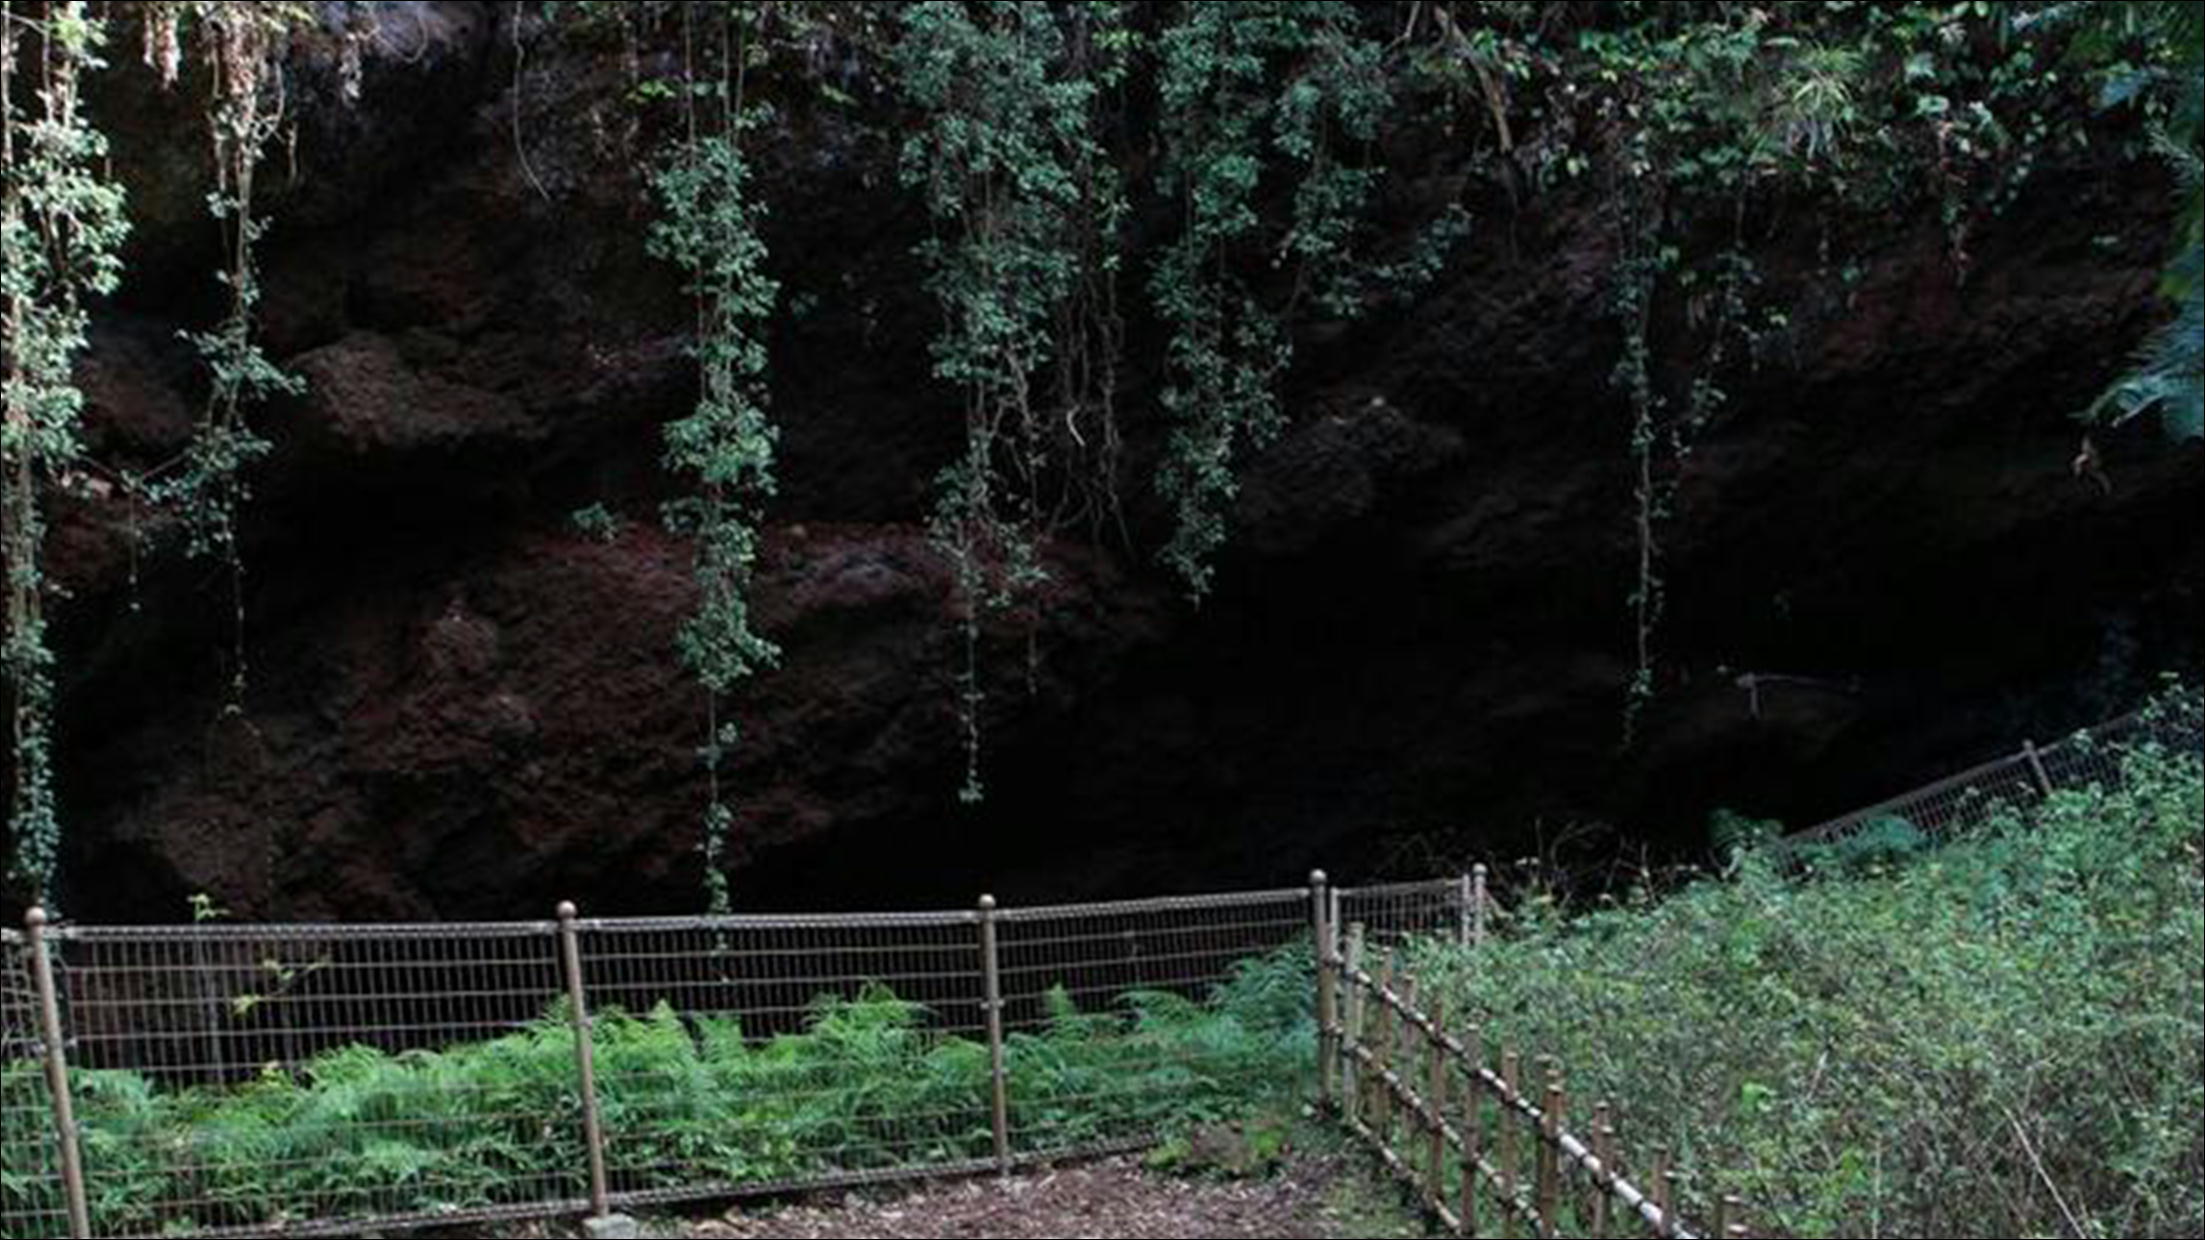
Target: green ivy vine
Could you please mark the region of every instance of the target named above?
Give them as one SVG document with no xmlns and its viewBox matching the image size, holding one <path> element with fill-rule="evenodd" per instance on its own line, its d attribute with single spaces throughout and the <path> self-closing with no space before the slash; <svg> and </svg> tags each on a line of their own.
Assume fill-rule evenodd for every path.
<svg viewBox="0 0 2205 1240">
<path fill-rule="evenodd" d="M 1117 441 L 1114 389 L 1119 342 L 1114 306 L 1118 224 L 1126 202 L 1097 135 L 1099 98 L 1122 81 L 1129 42 L 1125 4 L 972 4 L 945 0 L 903 6 L 895 59 L 899 83 L 922 119 L 905 148 L 905 180 L 922 191 L 938 233 L 921 246 L 944 325 L 933 346 L 935 374 L 964 392 L 965 449 L 939 478 L 929 533 L 954 566 L 963 649 L 957 697 L 967 760 L 960 797 L 969 804 L 983 799 L 979 650 L 982 613 L 1007 606 L 1046 579 L 1038 547 L 1072 505 L 1045 496 L 1053 474 L 1084 462 L 1076 476 L 1101 479 L 1089 494 L 1112 495 Z"/>
<path fill-rule="evenodd" d="M 1358 301 L 1354 240 L 1379 173 L 1355 148 L 1373 141 L 1393 96 L 1382 42 L 1366 34 L 1354 6 L 1325 3 L 1183 3 L 1158 39 L 1159 130 L 1164 148 L 1162 178 L 1182 217 L 1181 233 L 1157 261 L 1149 286 L 1157 313 L 1171 332 L 1161 405 L 1173 428 L 1157 485 L 1176 513 L 1176 525 L 1162 556 L 1198 601 L 1208 593 L 1244 457 L 1276 440 L 1285 423 L 1276 388 L 1292 359 L 1291 315 L 1309 300 L 1335 314 L 1351 313 Z M 1281 235 L 1267 228 L 1261 201 L 1267 173 L 1281 163 L 1292 178 L 1291 219 Z"/>
<path fill-rule="evenodd" d="M 228 709 L 241 714 L 249 677 L 244 592 L 245 569 L 238 542 L 238 514 L 251 495 L 248 467 L 269 452 L 272 444 L 251 425 L 249 413 L 272 397 L 302 393 L 304 382 L 269 359 L 256 336 L 257 311 L 262 295 L 256 251 L 269 225 L 255 210 L 259 166 L 286 125 L 287 91 L 281 58 L 290 35 L 309 16 L 301 5 L 227 2 L 156 5 L 148 15 L 148 58 L 172 85 L 181 69 L 181 42 L 198 26 L 210 83 L 208 114 L 216 184 L 208 197 L 209 213 L 222 232 L 225 263 L 216 275 L 227 297 L 224 315 L 211 330 L 185 333 L 208 369 L 208 392 L 189 447 L 171 466 L 132 481 L 132 487 L 179 518 L 190 554 L 221 559 L 229 580 L 233 644 Z"/>
<path fill-rule="evenodd" d="M 767 252 L 758 228 L 763 209 L 750 190 L 752 171 L 742 146 L 743 134 L 763 117 L 745 98 L 750 39 L 762 16 L 753 5 L 683 5 L 683 132 L 652 179 L 662 215 L 649 232 L 650 251 L 682 270 L 695 305 L 700 394 L 693 411 L 667 425 L 665 465 L 694 489 L 663 507 L 667 528 L 689 540 L 699 602 L 677 636 L 680 656 L 702 684 L 708 699 L 707 737 L 699 752 L 710 782 L 702 845 L 709 910 L 717 915 L 732 911 L 725 856 L 734 814 L 724 797 L 724 767 L 740 732 L 724 713 L 723 700 L 737 684 L 778 658 L 776 646 L 752 627 L 749 592 L 759 548 L 760 508 L 773 495 L 776 434 L 767 409 L 765 328 L 779 289 L 765 268 Z"/>
<path fill-rule="evenodd" d="M 1623 339 L 1614 384 L 1625 399 L 1635 560 L 1629 602 L 1635 645 L 1624 710 L 1627 745 L 1659 687 L 1659 633 L 1667 606 L 1661 542 L 1692 447 L 1728 404 L 1727 373 L 1790 323 L 1746 255 L 1751 244 L 1787 227 L 1821 237 L 1822 268 L 1858 275 L 1843 247 L 1850 237 L 1926 202 L 1943 224 L 1953 276 L 1964 281 L 1973 262 L 1972 239 L 1983 221 L 2007 209 L 2048 152 L 2081 148 L 2088 135 L 2064 119 L 2086 92 L 2063 77 L 2056 48 L 2039 27 L 2059 5 L 1946 4 L 1775 6 L 1622 3 L 1609 19 L 1578 30 L 1574 48 L 1556 48 L 1516 25 L 1490 34 L 1501 60 L 1544 88 L 1554 115 L 1574 115 L 1605 137 L 1594 149 L 1534 153 L 1535 180 L 1600 175 L 1615 236 L 1610 302 Z"/>
<path fill-rule="evenodd" d="M 56 690 L 45 603 L 51 585 L 42 573 L 46 495 L 69 479 L 80 458 L 81 397 L 72 368 L 87 344 L 89 299 L 113 292 L 122 280 L 121 248 L 128 231 L 123 190 L 106 173 L 107 142 L 85 115 L 81 90 L 87 76 L 101 68 L 108 21 L 88 3 L 8 3 L 0 7 L 0 298 L 5 298 L 4 336 L 0 336 L 0 541 L 6 552 L 7 627 L 0 654 L 11 692 L 13 778 L 9 822 L 14 845 L 9 878 L 38 900 L 51 900 L 62 835 L 55 800 L 52 745 Z"/>
</svg>

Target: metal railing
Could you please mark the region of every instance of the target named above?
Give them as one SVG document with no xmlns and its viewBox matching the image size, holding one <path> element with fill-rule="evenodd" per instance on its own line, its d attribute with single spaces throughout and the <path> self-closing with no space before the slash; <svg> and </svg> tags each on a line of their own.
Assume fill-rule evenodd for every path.
<svg viewBox="0 0 2205 1240">
<path fill-rule="evenodd" d="M 2157 705 L 2072 734 L 2044 747 L 2026 739 L 2017 751 L 1786 837 L 1779 848 L 1833 844 L 1886 824 L 1932 839 L 1986 825 L 2004 813 L 2029 806 L 2059 791 L 2118 785 L 2124 777 L 2124 755 L 2138 745 L 2151 743 L 2197 751 L 2201 743 L 2199 707 L 2195 694 L 2170 695 Z"/>
<path fill-rule="evenodd" d="M 588 919 L 567 905 L 543 922 L 397 925 L 32 926 L 0 942 L 0 1236 L 324 1235 L 626 1211 L 687 1201 L 970 1173 L 1146 1147 L 1192 1101 L 1219 1104 L 1314 1075 L 1316 1022 L 1310 1015 L 1313 929 L 1338 903 L 1386 935 L 1465 930 L 1471 878 L 1338 891 L 1314 885 L 1255 893 L 1044 907 L 882 914 Z"/>
<path fill-rule="evenodd" d="M 1362 924 L 1373 938 L 1400 941 L 1411 936 L 1450 939 L 1465 947 L 1484 941 L 1494 908 L 1488 888 L 1488 868 L 1481 863 L 1470 872 L 1453 878 L 1334 889 L 1328 909 L 1329 925 Z"/>
</svg>

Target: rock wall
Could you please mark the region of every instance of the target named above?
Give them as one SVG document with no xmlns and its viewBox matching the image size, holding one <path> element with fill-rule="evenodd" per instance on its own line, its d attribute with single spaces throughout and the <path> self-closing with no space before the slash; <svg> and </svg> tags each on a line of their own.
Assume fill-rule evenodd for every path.
<svg viewBox="0 0 2205 1240">
<path fill-rule="evenodd" d="M 1153 560 L 1164 516 L 1143 481 L 1158 438 L 1152 413 L 1136 424 L 1128 495 L 1136 545 L 1055 545 L 1043 597 L 988 634 L 989 801 L 962 808 L 949 575 L 922 532 L 929 485 L 960 437 L 956 398 L 927 377 L 931 311 L 911 249 L 925 221 L 894 175 L 893 125 L 856 111 L 788 107 L 760 149 L 785 312 L 771 342 L 784 463 L 758 608 L 786 660 L 739 695 L 737 898 L 748 907 L 963 903 L 985 887 L 1013 900 L 1291 881 L 1317 863 L 1346 876 L 1523 855 L 1691 857 L 1713 806 L 1807 819 L 2124 706 L 2162 669 L 2198 666 L 2200 453 L 2139 430 L 2105 440 L 2111 492 L 2069 473 L 2083 406 L 2152 321 L 2160 245 L 2150 168 L 2055 166 L 1976 240 L 1964 279 L 1934 224 L 1858 239 L 1861 278 L 1841 297 L 1812 276 L 1813 240 L 1777 230 L 1757 244 L 1794 321 L 1692 457 L 1670 528 L 1662 693 L 1636 749 L 1619 748 L 1633 578 L 1628 412 L 1608 381 L 1620 344 L 1607 312 L 1610 230 L 1588 201 L 1471 201 L 1479 232 L 1432 290 L 1365 323 L 1305 325 L 1286 438 L 1252 467 L 1215 599 L 1191 609 Z M 657 530 L 659 426 L 692 398 L 683 308 L 670 273 L 647 257 L 640 160 L 611 59 L 543 43 L 517 58 L 505 5 L 390 4 L 356 104 L 342 103 L 332 67 L 307 68 L 267 249 L 267 341 L 309 394 L 258 416 L 277 441 L 246 522 L 251 681 L 243 713 L 224 711 L 229 596 L 221 573 L 162 550 L 158 523 L 90 490 L 60 511 L 55 560 L 64 583 L 66 903 L 85 918 L 173 919 L 202 891 L 243 917 L 537 916 L 567 896 L 607 914 L 696 907 L 702 699 L 673 659 L 672 632 L 691 602 L 685 547 Z M 97 457 L 144 466 L 181 445 L 202 384 L 177 334 L 217 305 L 189 96 L 122 73 L 102 99 L 141 221 L 130 288 L 102 318 L 86 372 Z M 578 530 L 570 514 L 600 501 L 622 519 L 609 539 Z M 1439 151 L 1414 192 L 1451 193 L 1463 178 Z M 1153 406 L 1154 376 L 1135 367 L 1127 407 Z"/>
</svg>

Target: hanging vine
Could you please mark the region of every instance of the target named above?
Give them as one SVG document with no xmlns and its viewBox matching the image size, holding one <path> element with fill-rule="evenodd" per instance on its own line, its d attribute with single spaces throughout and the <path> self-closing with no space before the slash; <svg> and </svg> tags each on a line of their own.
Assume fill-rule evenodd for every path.
<svg viewBox="0 0 2205 1240">
<path fill-rule="evenodd" d="M 1955 275 L 1965 275 L 1969 231 L 1980 218 L 2004 209 L 2052 139 L 2050 116 L 2058 97 L 2041 78 L 2043 50 L 2021 31 L 2024 6 L 1896 5 L 1843 15 L 1821 7 L 1623 6 L 1620 21 L 1580 31 L 1576 56 L 1542 62 L 1567 99 L 1584 100 L 1601 141 L 1596 161 L 1571 153 L 1568 174 L 1599 168 L 1615 237 L 1609 301 L 1623 340 L 1614 380 L 1627 409 L 1635 563 L 1629 600 L 1634 659 L 1623 706 L 1625 744 L 1634 743 L 1659 684 L 1659 635 L 1668 606 L 1662 530 L 1673 519 L 1682 470 L 1728 401 L 1726 372 L 1785 327 L 1788 317 L 1757 294 L 1762 275 L 1746 255 L 1751 231 L 1772 228 L 1805 203 L 1823 240 L 1822 266 L 1832 267 L 1833 238 L 1843 226 L 1926 201 L 1944 221 Z M 1657 374 L 1655 354 L 1671 361 Z"/>
<path fill-rule="evenodd" d="M 256 212 L 256 181 L 260 164 L 286 124 L 287 92 L 280 59 L 291 30 L 309 17 L 300 5 L 228 2 L 155 6 L 146 18 L 146 59 L 172 84 L 180 71 L 182 40 L 198 26 L 209 77 L 209 134 L 215 183 L 207 204 L 223 238 L 224 266 L 216 273 L 228 299 L 224 315 L 212 330 L 186 334 L 209 369 L 209 389 L 190 445 L 178 461 L 135 482 L 153 502 L 169 506 L 181 522 L 191 554 L 220 558 L 228 575 L 233 641 L 228 711 L 241 713 L 249 679 L 243 562 L 238 541 L 238 514 L 251 495 L 248 466 L 268 453 L 271 445 L 249 422 L 250 411 L 274 396 L 300 393 L 304 382 L 272 362 L 256 338 L 256 315 L 262 293 L 256 252 L 268 225 Z"/>
<path fill-rule="evenodd" d="M 1173 428 L 1157 484 L 1176 512 L 1175 530 L 1162 555 L 1197 601 L 1208 593 L 1243 457 L 1273 442 L 1285 424 L 1276 389 L 1293 356 L 1289 324 L 1296 308 L 1312 298 L 1332 314 L 1351 314 L 1359 303 L 1354 240 L 1379 172 L 1350 159 L 1346 147 L 1371 142 L 1392 98 L 1383 44 L 1362 34 L 1356 6 L 1321 3 L 1189 3 L 1160 36 L 1159 90 L 1164 182 L 1183 215 L 1182 231 L 1158 262 L 1149 286 L 1159 316 L 1171 332 L 1163 406 Z M 1292 220 L 1282 235 L 1270 236 L 1258 198 L 1274 161 L 1292 177 Z M 1284 274 L 1282 289 L 1250 272 L 1253 263 Z"/>
<path fill-rule="evenodd" d="M 695 306 L 700 392 L 694 411 L 666 427 L 666 465 L 695 491 L 664 506 L 667 527 L 690 540 L 699 604 L 678 635 L 680 656 L 701 682 L 708 700 L 707 737 L 699 752 L 710 782 L 702 845 L 709 910 L 717 915 L 732 911 L 725 856 L 734 814 L 724 797 L 724 767 L 740 732 L 725 716 L 724 699 L 734 686 L 779 657 L 775 645 L 752 628 L 748 595 L 759 545 L 759 509 L 773 493 L 776 434 L 767 410 L 765 325 L 778 295 L 778 283 L 765 271 L 766 249 L 758 228 L 763 209 L 752 196 L 742 134 L 762 117 L 746 98 L 746 68 L 752 34 L 763 15 L 751 5 L 683 5 L 682 134 L 653 180 L 662 215 L 649 234 L 651 252 L 681 269 Z"/>
<path fill-rule="evenodd" d="M 107 142 L 86 116 L 81 91 L 85 77 L 100 68 L 107 23 L 88 3 L 11 3 L 0 6 L 0 298 L 4 298 L 4 335 L 0 335 L 0 394 L 5 396 L 0 424 L 0 541 L 6 552 L 7 630 L 0 651 L 11 693 L 13 794 L 8 817 L 14 845 L 9 878 L 36 900 L 51 900 L 61 838 L 53 781 L 54 666 L 45 606 L 49 585 L 41 569 L 45 540 L 44 497 L 79 460 L 82 399 L 72 368 L 88 341 L 87 299 L 113 292 L 122 277 L 120 250 L 128 230 L 122 189 L 105 173 Z"/>
<path fill-rule="evenodd" d="M 944 322 L 933 348 L 935 373 L 965 392 L 965 449 L 938 479 L 930 533 L 954 566 L 963 649 L 957 696 L 967 761 L 960 797 L 969 804 L 982 799 L 980 646 L 982 613 L 1007 606 L 1045 580 L 1038 545 L 1066 514 L 1111 496 L 1118 440 L 1113 393 L 1121 332 L 1115 311 L 1116 230 L 1125 200 L 1096 135 L 1098 98 L 1122 78 L 1125 5 L 975 5 L 949 0 L 905 6 L 895 60 L 901 84 L 923 121 L 905 148 L 905 179 L 922 190 L 938 232 L 921 247 Z M 1044 493 L 1058 474 L 1066 480 L 1055 502 Z"/>
</svg>

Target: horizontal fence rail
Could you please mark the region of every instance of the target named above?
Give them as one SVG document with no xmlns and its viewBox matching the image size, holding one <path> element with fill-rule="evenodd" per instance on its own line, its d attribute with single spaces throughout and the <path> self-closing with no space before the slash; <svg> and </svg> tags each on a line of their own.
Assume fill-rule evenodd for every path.
<svg viewBox="0 0 2205 1240">
<path fill-rule="evenodd" d="M 1559 1065 L 1547 1064 L 1541 1078 L 1526 1085 L 1521 1056 L 1504 1047 L 1491 1059 L 1476 1026 L 1450 1033 L 1443 1014 L 1419 1004 L 1415 978 L 1401 967 L 1399 949 L 1387 949 L 1375 975 L 1363 966 L 1370 939 L 1364 926 L 1350 923 L 1338 947 L 1326 952 L 1319 1008 L 1327 1014 L 1326 1098 L 1349 1128 L 1452 1235 L 1562 1236 L 1747 1237 L 1737 1197 L 1722 1197 L 1711 1206 L 1711 1226 L 1699 1229 L 1685 1223 L 1678 1179 L 1666 1151 L 1657 1151 L 1644 1169 L 1646 1188 L 1627 1177 L 1607 1105 L 1594 1106 L 1585 1136 L 1568 1126 L 1568 1091 Z"/>
</svg>

